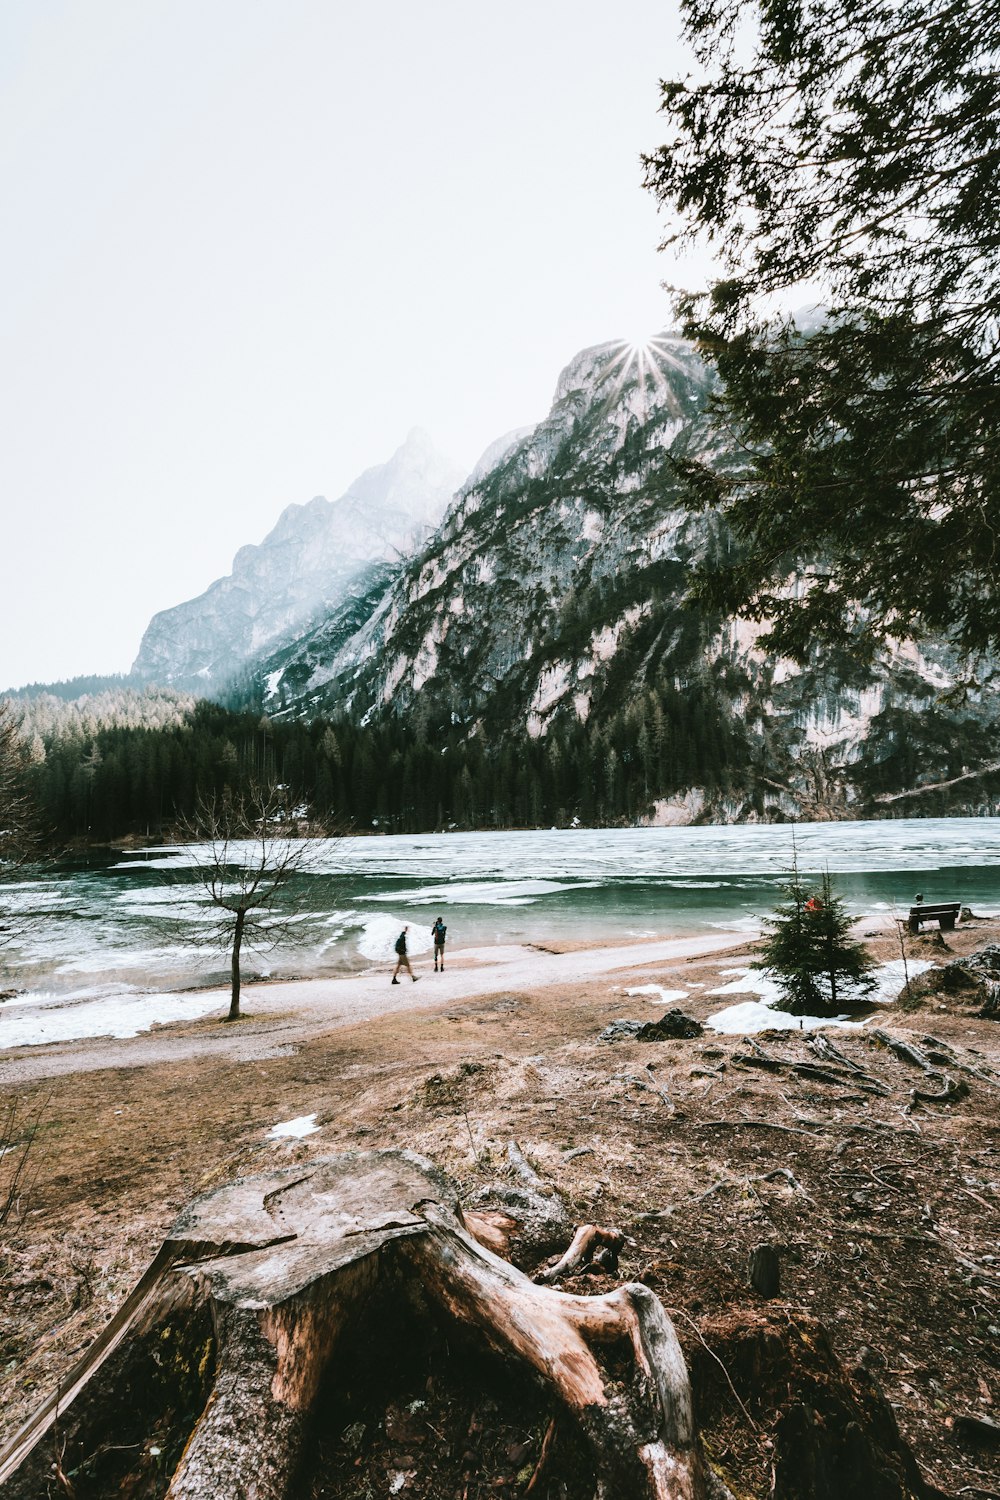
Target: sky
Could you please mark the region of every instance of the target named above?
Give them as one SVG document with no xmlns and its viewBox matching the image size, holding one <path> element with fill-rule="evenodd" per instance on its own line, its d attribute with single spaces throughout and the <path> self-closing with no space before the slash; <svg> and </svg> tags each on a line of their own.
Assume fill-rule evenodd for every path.
<svg viewBox="0 0 1000 1500">
<path fill-rule="evenodd" d="M 260 542 L 288 503 L 338 497 L 362 470 L 387 459 L 415 425 L 466 470 L 495 437 L 545 416 L 559 371 L 580 348 L 614 338 L 642 339 L 671 321 L 663 283 L 703 285 L 708 263 L 657 253 L 666 228 L 642 182 L 640 154 L 661 142 L 657 83 L 686 69 L 673 0 L 512 0 L 493 8 L 451 0 L 136 0 L 5 0 L 0 10 L 0 258 L 0 687 L 129 669 L 151 614 L 201 593 L 246 542 Z"/>
</svg>

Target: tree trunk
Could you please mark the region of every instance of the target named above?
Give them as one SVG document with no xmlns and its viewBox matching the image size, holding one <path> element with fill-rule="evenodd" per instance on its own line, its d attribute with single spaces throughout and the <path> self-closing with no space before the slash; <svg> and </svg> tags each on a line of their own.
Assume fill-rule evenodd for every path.
<svg viewBox="0 0 1000 1500">
<path fill-rule="evenodd" d="M 238 909 L 235 914 L 235 921 L 231 965 L 231 1002 L 227 1020 L 231 1021 L 240 1018 L 240 989 L 241 985 L 240 954 L 246 915 L 244 910 Z"/>
<path fill-rule="evenodd" d="M 292 1500 L 310 1437 L 309 1415 L 343 1348 L 344 1335 L 390 1287 L 412 1285 L 415 1301 L 465 1325 L 527 1380 L 540 1385 L 583 1435 L 599 1498 L 622 1500 L 720 1500 L 729 1492 L 706 1467 L 695 1432 L 687 1370 L 672 1324 L 652 1291 L 628 1284 L 600 1297 L 571 1296 L 536 1284 L 471 1236 L 452 1185 L 426 1160 L 403 1150 L 339 1156 L 247 1179 L 196 1200 L 178 1220 L 156 1260 L 123 1308 L 62 1386 L 0 1455 L 0 1493 L 4 1500 L 35 1500 L 64 1475 L 63 1492 L 88 1500 L 114 1493 L 164 1495 L 171 1500 Z"/>
</svg>

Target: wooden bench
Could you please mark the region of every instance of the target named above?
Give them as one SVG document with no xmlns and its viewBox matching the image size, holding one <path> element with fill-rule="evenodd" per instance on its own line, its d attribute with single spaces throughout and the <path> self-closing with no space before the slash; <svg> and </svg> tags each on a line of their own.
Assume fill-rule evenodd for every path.
<svg viewBox="0 0 1000 1500">
<path fill-rule="evenodd" d="M 922 923 L 929 921 L 938 921 L 939 929 L 949 931 L 954 929 L 961 911 L 961 902 L 933 904 L 920 902 L 909 909 L 908 928 L 911 934 L 918 934 Z"/>
</svg>

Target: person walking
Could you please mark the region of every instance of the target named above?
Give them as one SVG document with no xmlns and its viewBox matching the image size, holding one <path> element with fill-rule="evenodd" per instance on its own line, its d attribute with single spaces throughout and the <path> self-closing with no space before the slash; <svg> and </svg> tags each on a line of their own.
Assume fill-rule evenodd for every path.
<svg viewBox="0 0 1000 1500">
<path fill-rule="evenodd" d="M 417 982 L 418 976 L 414 975 L 407 952 L 407 944 L 406 935 L 408 931 L 408 925 L 405 925 L 395 943 L 395 950 L 397 957 L 396 967 L 392 979 L 392 985 L 400 982 L 398 976 L 401 968 L 405 968 L 413 982 Z"/>
<path fill-rule="evenodd" d="M 434 948 L 434 971 L 438 971 L 440 958 L 440 970 L 444 972 L 445 942 L 447 929 L 440 915 L 432 927 L 431 932 Z"/>
</svg>

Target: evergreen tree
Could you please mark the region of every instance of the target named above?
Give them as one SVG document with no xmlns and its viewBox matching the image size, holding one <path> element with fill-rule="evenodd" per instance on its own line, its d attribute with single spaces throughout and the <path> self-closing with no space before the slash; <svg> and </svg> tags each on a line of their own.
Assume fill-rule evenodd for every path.
<svg viewBox="0 0 1000 1500">
<path fill-rule="evenodd" d="M 776 1007 L 797 1015 L 833 1016 L 862 1001 L 876 983 L 870 974 L 874 965 L 865 948 L 850 936 L 851 922 L 842 899 L 835 893 L 828 871 L 818 887 L 809 888 L 801 878 L 795 861 L 792 874 L 785 887 L 786 899 L 765 922 L 771 930 L 763 939 L 753 967 L 772 973 L 783 997 Z"/>
<path fill-rule="evenodd" d="M 682 298 L 678 310 L 686 332 L 701 342 L 723 379 L 716 401 L 724 427 L 738 431 L 746 462 L 686 464 L 693 503 L 721 510 L 739 545 L 731 561 L 706 566 L 699 597 L 716 607 L 745 610 L 770 622 L 769 644 L 803 661 L 819 638 L 870 650 L 878 637 L 933 631 L 949 634 L 971 659 L 1000 645 L 1000 595 L 995 586 L 1000 530 L 1000 243 L 996 206 L 1000 164 L 999 0 L 973 6 L 933 0 L 682 0 L 681 12 L 698 71 L 662 85 L 668 140 L 647 161 L 647 183 L 673 217 L 674 240 L 711 243 L 723 273 L 708 293 Z M 787 304 L 822 300 L 828 311 L 804 329 L 768 310 L 783 293 Z"/>
</svg>

